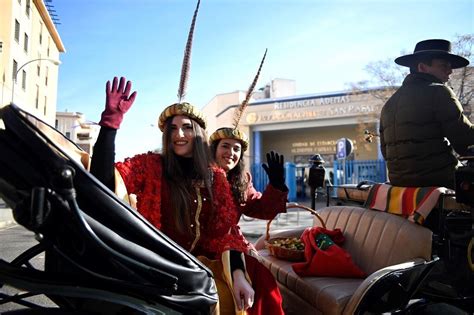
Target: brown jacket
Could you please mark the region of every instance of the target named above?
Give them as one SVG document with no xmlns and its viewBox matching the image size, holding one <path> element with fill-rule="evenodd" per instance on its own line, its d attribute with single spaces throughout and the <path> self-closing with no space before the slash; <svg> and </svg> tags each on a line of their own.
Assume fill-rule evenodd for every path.
<svg viewBox="0 0 474 315">
<path fill-rule="evenodd" d="M 390 182 L 397 186 L 439 186 L 454 188 L 454 172 L 458 163 L 453 149 L 459 154 L 465 153 L 469 145 L 474 145 L 474 126 L 462 112 L 462 107 L 451 89 L 443 84 L 434 76 L 423 73 L 414 73 L 407 76 L 402 85 L 383 107 L 380 120 L 380 127 L 381 151 L 387 163 Z"/>
</svg>

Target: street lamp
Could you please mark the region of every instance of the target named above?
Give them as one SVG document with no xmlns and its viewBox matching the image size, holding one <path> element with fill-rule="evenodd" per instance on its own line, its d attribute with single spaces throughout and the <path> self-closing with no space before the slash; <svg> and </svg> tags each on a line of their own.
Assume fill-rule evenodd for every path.
<svg viewBox="0 0 474 315">
<path fill-rule="evenodd" d="M 34 59 L 30 60 L 22 65 L 21 67 L 17 69 L 13 77 L 12 92 L 11 102 L 13 105 L 14 96 L 14 92 L 15 86 L 17 82 L 17 76 L 20 70 L 24 68 L 27 65 L 33 62 L 40 61 L 48 61 L 54 64 L 55 65 L 59 65 L 62 63 L 58 60 L 47 58 L 36 58 L 38 59 Z"/>
</svg>

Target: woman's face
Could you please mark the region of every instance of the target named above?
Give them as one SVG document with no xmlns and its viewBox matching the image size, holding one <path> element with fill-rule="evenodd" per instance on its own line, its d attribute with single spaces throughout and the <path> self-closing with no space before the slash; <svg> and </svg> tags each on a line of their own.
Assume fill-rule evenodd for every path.
<svg viewBox="0 0 474 315">
<path fill-rule="evenodd" d="M 171 136 L 172 148 L 175 154 L 179 156 L 186 157 L 192 157 L 193 153 L 193 149 L 195 134 L 192 123 L 191 119 L 189 117 L 182 115 L 177 115 L 172 118 L 171 127 Z"/>
<path fill-rule="evenodd" d="M 242 146 L 240 140 L 230 139 L 222 139 L 218 144 L 216 150 L 216 154 L 215 159 L 219 166 L 227 172 L 233 169 L 238 163 L 241 157 L 242 151 Z"/>
</svg>

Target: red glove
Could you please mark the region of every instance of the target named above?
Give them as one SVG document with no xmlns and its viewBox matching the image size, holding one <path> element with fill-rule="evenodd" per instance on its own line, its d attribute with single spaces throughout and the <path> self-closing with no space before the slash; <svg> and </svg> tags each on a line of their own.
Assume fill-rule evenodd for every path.
<svg viewBox="0 0 474 315">
<path fill-rule="evenodd" d="M 129 96 L 131 89 L 131 82 L 127 81 L 125 86 L 125 78 L 123 77 L 120 78 L 120 82 L 117 88 L 118 78 L 114 77 L 112 85 L 112 88 L 110 88 L 110 81 L 107 81 L 106 86 L 106 100 L 105 109 L 102 113 L 101 118 L 99 125 L 115 129 L 119 129 L 121 123 L 123 119 L 123 115 L 127 112 L 132 105 L 135 99 L 137 92 L 135 91 Z"/>
</svg>

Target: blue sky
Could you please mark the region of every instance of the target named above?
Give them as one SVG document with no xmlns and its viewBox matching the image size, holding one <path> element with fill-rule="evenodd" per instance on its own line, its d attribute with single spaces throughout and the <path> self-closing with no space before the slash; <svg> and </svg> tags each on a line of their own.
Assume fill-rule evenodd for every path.
<svg viewBox="0 0 474 315">
<path fill-rule="evenodd" d="M 470 0 L 283 0 L 202 0 L 195 30 L 190 75 L 186 100 L 201 108 L 217 94 L 248 88 L 265 49 L 269 50 L 258 85 L 262 86 L 273 78 L 284 78 L 296 80 L 297 94 L 333 92 L 346 89 L 350 83 L 370 79 L 364 68 L 369 62 L 396 58 L 404 52 L 411 52 L 418 41 L 429 38 L 442 38 L 453 40 L 456 35 L 474 33 L 474 1 Z M 117 159 L 160 147 L 161 134 L 155 126 L 157 117 L 166 106 L 177 101 L 177 91 L 185 42 L 196 2 L 191 0 L 52 0 L 61 23 L 57 28 L 67 51 L 61 55 L 57 109 L 82 112 L 89 120 L 98 121 L 104 106 L 106 81 L 116 76 L 124 76 L 131 80 L 138 95 L 134 105 L 125 118 L 117 138 Z"/>
</svg>

